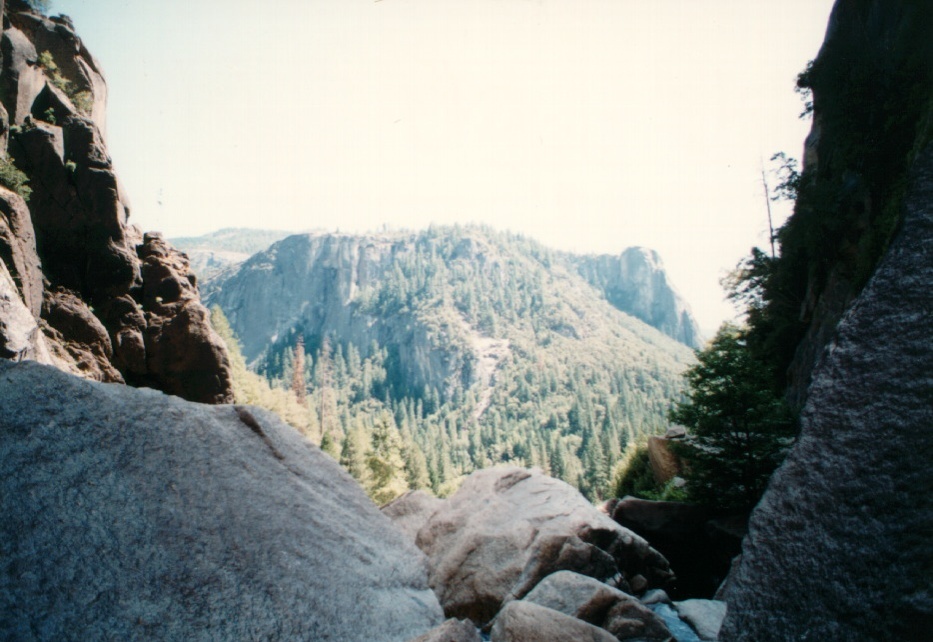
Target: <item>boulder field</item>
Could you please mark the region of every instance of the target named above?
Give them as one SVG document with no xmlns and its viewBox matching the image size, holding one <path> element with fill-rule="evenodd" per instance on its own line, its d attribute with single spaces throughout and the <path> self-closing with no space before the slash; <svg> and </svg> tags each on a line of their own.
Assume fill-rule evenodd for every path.
<svg viewBox="0 0 933 642">
<path fill-rule="evenodd" d="M 488 632 L 493 642 L 592 640 L 688 641 L 701 639 L 679 614 L 679 603 L 672 603 L 661 588 L 675 579 L 667 560 L 643 539 L 591 505 L 576 489 L 535 469 L 500 467 L 473 472 L 451 498 L 442 501 L 419 491 L 409 493 L 381 508 L 428 557 L 430 584 L 449 618 L 469 620 Z M 720 622 L 724 611 L 722 603 L 710 603 Z"/>
</svg>

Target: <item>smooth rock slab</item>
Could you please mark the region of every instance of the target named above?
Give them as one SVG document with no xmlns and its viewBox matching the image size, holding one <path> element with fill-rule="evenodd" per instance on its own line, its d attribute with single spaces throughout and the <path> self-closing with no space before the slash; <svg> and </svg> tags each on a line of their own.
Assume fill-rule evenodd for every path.
<svg viewBox="0 0 933 642">
<path fill-rule="evenodd" d="M 605 630 L 549 608 L 523 601 L 510 602 L 498 615 L 491 630 L 490 638 L 493 642 L 619 642 L 616 638 Z"/>
<path fill-rule="evenodd" d="M 727 604 L 721 601 L 700 599 L 691 599 L 673 603 L 679 616 L 691 626 L 702 640 L 717 640 L 722 623 L 727 611 Z"/>
<path fill-rule="evenodd" d="M 335 462 L 269 413 L 249 407 L 199 405 L 153 391 L 86 381 L 36 363 L 0 361 L 0 471 L 0 640 L 256 640 L 407 641 L 441 623 L 442 612 L 427 583 L 424 557 L 367 498 L 355 482 Z"/>
</svg>

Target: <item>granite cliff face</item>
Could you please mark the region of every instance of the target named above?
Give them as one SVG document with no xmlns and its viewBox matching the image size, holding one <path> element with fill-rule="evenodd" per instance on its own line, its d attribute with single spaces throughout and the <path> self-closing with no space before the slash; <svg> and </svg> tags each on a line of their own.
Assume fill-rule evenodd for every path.
<svg viewBox="0 0 933 642">
<path fill-rule="evenodd" d="M 512 356 L 514 337 L 508 330 L 516 327 L 533 343 L 552 332 L 557 340 L 599 342 L 595 325 L 613 326 L 611 332 L 648 344 L 643 348 L 686 361 L 690 353 L 635 318 L 634 314 L 619 314 L 606 305 L 560 256 L 524 239 L 514 239 L 479 228 L 439 228 L 427 232 L 363 235 L 314 233 L 288 237 L 205 283 L 205 301 L 221 306 L 237 334 L 247 361 L 257 364 L 272 346 L 300 331 L 309 345 L 317 345 L 325 334 L 342 344 L 354 344 L 365 357 L 374 345 L 388 347 L 396 373 L 408 389 L 418 392 L 433 387 L 447 399 L 475 384 L 492 385 L 495 370 Z M 650 279 L 667 280 L 655 261 Z M 546 328 L 532 329 L 534 317 L 545 319 Z M 496 291 L 483 291 L 480 283 L 487 280 Z"/>
<path fill-rule="evenodd" d="M 0 151 L 8 188 L 0 192 L 0 356 L 18 359 L 34 359 L 89 378 L 157 388 L 192 400 L 214 403 L 233 401 L 225 348 L 211 328 L 186 258 L 156 234 L 144 235 L 128 222 L 131 207 L 110 159 L 105 142 L 106 85 L 98 61 L 87 51 L 67 17 L 46 18 L 18 0 L 4 4 L 0 78 Z M 17 183 L 27 178 L 30 194 Z"/>
<path fill-rule="evenodd" d="M 720 592 L 729 605 L 721 640 L 926 640 L 933 626 L 929 571 L 933 566 L 933 478 L 929 465 L 933 451 L 933 342 L 933 294 L 933 148 L 930 144 L 933 8 L 928 3 L 839 0 L 834 9 L 824 45 L 814 65 L 815 128 L 808 142 L 808 155 L 818 188 L 842 176 L 851 190 L 837 205 L 842 212 L 859 207 L 861 225 L 844 233 L 850 251 L 870 245 L 872 225 L 881 206 L 870 194 L 887 194 L 897 230 L 872 276 L 856 298 L 855 276 L 842 260 L 829 271 L 824 291 L 814 290 L 803 312 L 811 325 L 798 350 L 791 393 L 804 399 L 799 439 L 753 513 L 742 555 Z M 862 102 L 851 99 L 866 71 L 872 83 L 886 83 L 892 94 L 910 96 L 909 103 L 874 102 L 876 94 L 861 94 Z M 887 185 L 881 179 L 898 177 L 900 167 L 907 167 L 905 185 Z M 865 55 L 871 61 L 870 69 L 852 68 Z M 893 149 L 880 135 L 903 137 Z M 878 149 L 901 151 L 879 157 Z"/>
<path fill-rule="evenodd" d="M 645 322 L 678 341 L 693 348 L 702 348 L 704 342 L 698 325 L 687 303 L 670 283 L 658 253 L 647 248 L 631 247 L 618 256 L 608 255 L 571 257 L 579 272 L 588 282 L 602 292 L 610 303 L 618 309 Z"/>
</svg>

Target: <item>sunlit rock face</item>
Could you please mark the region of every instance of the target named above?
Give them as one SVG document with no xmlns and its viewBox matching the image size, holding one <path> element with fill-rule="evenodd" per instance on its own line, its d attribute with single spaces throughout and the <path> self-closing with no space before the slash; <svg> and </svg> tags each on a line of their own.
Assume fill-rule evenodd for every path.
<svg viewBox="0 0 933 642">
<path fill-rule="evenodd" d="M 640 247 L 630 247 L 619 256 L 609 255 L 578 257 L 572 259 L 583 277 L 603 293 L 608 301 L 617 308 L 647 323 L 680 342 L 694 348 L 702 348 L 703 340 L 699 327 L 687 303 L 670 282 L 660 257 L 656 251 Z"/>
<path fill-rule="evenodd" d="M 35 12 L 20 0 L 5 2 L 0 74 L 0 150 L 28 180 L 31 194 L 0 190 L 0 258 L 8 275 L 4 305 L 0 305 L 0 353 L 9 358 L 34 359 L 91 379 L 153 387 L 199 402 L 220 403 L 233 401 L 227 352 L 211 327 L 186 258 L 155 235 L 144 236 L 128 222 L 131 208 L 104 141 L 107 88 L 99 66 L 65 17 L 48 18 Z M 28 309 L 32 322 L 21 314 Z"/>
<path fill-rule="evenodd" d="M 0 466 L 8 473 L 0 483 L 0 640 L 29 640 L 372 640 L 406 642 L 442 622 L 442 610 L 428 586 L 425 557 L 368 499 L 353 479 L 328 457 L 271 414 L 252 407 L 198 405 L 156 391 L 88 381 L 36 363 L 0 360 L 0 398 L 4 399 L 0 435 Z"/>
</svg>

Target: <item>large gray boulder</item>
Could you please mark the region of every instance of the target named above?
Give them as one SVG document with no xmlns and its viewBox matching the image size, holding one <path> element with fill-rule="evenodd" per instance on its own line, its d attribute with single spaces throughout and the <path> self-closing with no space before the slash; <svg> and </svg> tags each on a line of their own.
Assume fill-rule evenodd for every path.
<svg viewBox="0 0 933 642">
<path fill-rule="evenodd" d="M 742 557 L 723 592 L 729 609 L 720 636 L 721 640 L 927 640 L 933 628 L 933 600 L 929 574 L 933 564 L 933 477 L 930 466 L 933 455 L 933 194 L 933 146 L 929 146 L 916 162 L 903 225 L 874 275 L 842 321 L 816 372 L 801 419 L 801 436 L 752 515 Z"/>
<path fill-rule="evenodd" d="M 269 413 L 251 407 L 198 405 L 151 390 L 87 381 L 35 363 L 0 360 L 0 470 L 4 471 L 0 485 L 0 640 L 25 640 L 410 640 L 442 622 L 441 608 L 428 587 L 424 557 L 376 508 L 340 466 Z"/>
<path fill-rule="evenodd" d="M 567 570 L 628 586 L 628 580 L 637 575 L 648 578 L 652 585 L 664 584 L 671 576 L 667 561 L 643 539 L 619 525 L 593 507 L 576 489 L 535 469 L 500 467 L 473 472 L 451 498 L 433 514 L 417 535 L 417 545 L 428 555 L 430 563 L 430 584 L 438 595 L 448 617 L 466 617 L 482 625 L 490 621 L 506 601 L 523 598 L 543 578 L 556 571 Z"/>
</svg>

